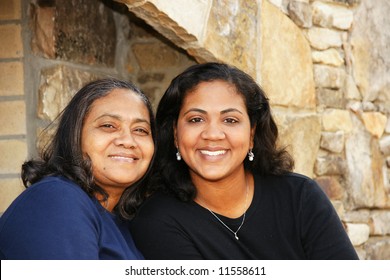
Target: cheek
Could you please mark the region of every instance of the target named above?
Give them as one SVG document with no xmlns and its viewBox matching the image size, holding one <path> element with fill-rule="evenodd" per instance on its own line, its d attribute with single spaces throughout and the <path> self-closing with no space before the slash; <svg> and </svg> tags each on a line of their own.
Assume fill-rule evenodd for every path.
<svg viewBox="0 0 390 280">
<path fill-rule="evenodd" d="M 177 139 L 177 143 L 180 148 L 184 148 L 184 147 L 192 145 L 195 139 L 195 138 L 192 134 L 188 133 L 182 133 L 184 134 L 179 134 Z"/>
<path fill-rule="evenodd" d="M 154 146 L 153 141 L 148 147 L 147 151 L 148 159 L 151 160 L 154 154 Z"/>
<path fill-rule="evenodd" d="M 198 135 L 200 134 L 199 129 L 194 128 L 183 125 L 182 125 L 177 128 L 175 135 L 175 136 L 177 143 L 179 146 L 184 144 L 191 143 L 196 141 Z"/>
<path fill-rule="evenodd" d="M 153 139 L 147 139 L 143 138 L 138 141 L 139 145 L 139 147 L 143 155 L 143 158 L 146 159 L 151 160 L 152 156 L 153 157 L 155 149 Z"/>
</svg>

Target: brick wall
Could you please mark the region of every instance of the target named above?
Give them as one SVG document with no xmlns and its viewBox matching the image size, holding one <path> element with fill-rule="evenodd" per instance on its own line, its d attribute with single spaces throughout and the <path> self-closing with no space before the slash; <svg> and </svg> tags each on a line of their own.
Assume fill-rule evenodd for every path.
<svg viewBox="0 0 390 280">
<path fill-rule="evenodd" d="M 24 59 L 22 33 L 22 23 L 21 0 L 8 0 L 6 1 L 0 1 L 0 102 L 0 162 L 0 213 L 4 211 L 9 204 L 23 189 L 21 182 L 19 178 L 20 166 L 27 156 L 26 129 L 26 106 L 24 92 L 24 69 L 23 65 Z"/>
</svg>

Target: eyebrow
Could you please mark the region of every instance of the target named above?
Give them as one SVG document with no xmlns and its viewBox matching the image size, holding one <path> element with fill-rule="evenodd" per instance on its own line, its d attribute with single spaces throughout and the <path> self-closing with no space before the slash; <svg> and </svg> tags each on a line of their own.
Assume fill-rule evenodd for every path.
<svg viewBox="0 0 390 280">
<path fill-rule="evenodd" d="M 184 116 L 189 113 L 192 112 L 198 112 L 203 114 L 207 114 L 207 111 L 197 108 L 192 108 L 190 109 L 183 114 Z M 222 114 L 220 115 L 232 112 L 237 112 L 241 114 L 243 114 L 240 110 L 233 108 L 230 108 L 223 110 L 220 112 Z"/>
<path fill-rule="evenodd" d="M 121 116 L 113 114 L 105 113 L 107 114 L 104 114 L 96 118 L 94 121 L 96 121 L 102 118 L 107 117 L 113 118 L 118 120 L 122 120 L 123 118 Z M 146 124 L 150 125 L 150 122 L 147 120 L 143 118 L 136 118 L 134 122 L 137 123 L 148 123 Z"/>
</svg>

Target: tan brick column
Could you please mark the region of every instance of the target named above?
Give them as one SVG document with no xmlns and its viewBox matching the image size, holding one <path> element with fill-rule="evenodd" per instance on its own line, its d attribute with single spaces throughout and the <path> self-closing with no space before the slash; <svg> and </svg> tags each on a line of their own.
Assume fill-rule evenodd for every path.
<svg viewBox="0 0 390 280">
<path fill-rule="evenodd" d="M 23 50 L 21 26 L 21 0 L 9 0 L 0 2 L 0 105 L 0 208 L 0 214 L 4 211 L 19 193 L 24 189 L 21 185 L 20 175 L 20 166 L 27 156 L 26 131 L 26 106 L 24 96 Z"/>
</svg>

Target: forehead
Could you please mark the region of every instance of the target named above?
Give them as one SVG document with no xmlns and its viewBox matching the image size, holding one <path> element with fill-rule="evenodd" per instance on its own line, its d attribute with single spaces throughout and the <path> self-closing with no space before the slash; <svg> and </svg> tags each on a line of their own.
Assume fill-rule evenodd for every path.
<svg viewBox="0 0 390 280">
<path fill-rule="evenodd" d="M 134 113 L 150 115 L 149 114 L 148 108 L 141 96 L 129 89 L 115 89 L 106 95 L 94 101 L 91 105 L 89 112 L 89 114 L 111 113 L 115 114 L 119 113 L 126 114 Z"/>
<path fill-rule="evenodd" d="M 246 107 L 244 95 L 238 91 L 234 84 L 221 80 L 213 80 L 215 81 L 203 82 L 199 83 L 196 87 L 187 93 L 184 97 L 182 107 L 194 105 L 196 103 L 205 103 L 213 105 L 228 104 L 236 104 L 237 106 L 241 106 Z"/>
</svg>

